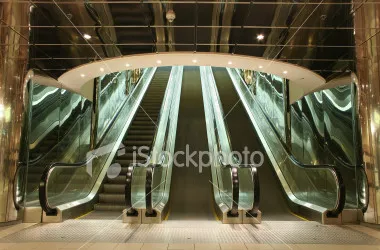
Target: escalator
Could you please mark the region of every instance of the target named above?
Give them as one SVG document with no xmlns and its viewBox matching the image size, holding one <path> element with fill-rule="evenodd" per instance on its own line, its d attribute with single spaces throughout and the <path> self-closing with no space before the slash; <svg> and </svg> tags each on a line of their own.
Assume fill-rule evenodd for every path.
<svg viewBox="0 0 380 250">
<path fill-rule="evenodd" d="M 86 125 L 81 122 L 81 117 L 90 115 L 91 104 L 89 101 L 82 103 L 81 98 L 67 91 L 51 91 L 52 87 L 45 87 L 47 94 L 42 92 L 40 87 L 37 92 L 33 92 L 33 96 L 37 101 L 33 100 L 31 123 L 31 132 L 29 148 L 29 157 L 28 164 L 24 161 L 19 163 L 19 168 L 16 178 L 23 179 L 26 173 L 26 166 L 28 165 L 27 183 L 25 191 L 28 197 L 27 202 L 27 206 L 35 206 L 38 202 L 38 187 L 41 176 L 46 166 L 53 162 L 62 160 L 75 161 L 88 150 L 88 145 L 84 145 L 76 150 L 69 150 L 73 143 L 74 134 L 78 133 L 80 126 Z M 42 93 L 44 96 L 38 99 L 36 98 Z M 22 194 L 16 194 L 17 197 Z"/>
<path fill-rule="evenodd" d="M 185 155 L 180 154 L 177 158 L 177 165 L 173 165 L 172 178 L 172 182 L 170 194 L 170 205 L 169 220 L 215 220 L 213 214 L 211 175 L 210 166 L 200 168 L 190 162 L 186 167 L 186 162 Z M 189 152 L 196 151 L 208 151 L 207 137 L 203 103 L 199 67 L 184 67 L 183 84 L 181 95 L 181 99 L 175 152 L 186 152 L 186 147 L 189 146 Z M 198 153 L 192 157 L 197 163 L 199 157 Z M 209 162 L 205 155 L 202 162 Z"/>
<path fill-rule="evenodd" d="M 121 168 L 121 174 L 114 178 L 107 177 L 103 186 L 103 190 L 99 195 L 99 203 L 94 206 L 95 210 L 100 211 L 117 211 L 121 212 L 125 207 L 125 183 L 127 171 L 130 164 L 134 163 L 133 152 L 137 152 L 139 147 L 146 147 L 142 152 L 147 155 L 150 150 L 155 134 L 158 122 L 159 114 L 162 104 L 169 77 L 171 71 L 171 67 L 160 67 L 157 70 L 147 91 L 126 134 L 123 140 L 123 144 L 125 147 L 125 154 L 115 156 L 114 163 L 120 164 Z M 136 160 L 140 162 L 144 161 L 143 156 L 137 156 Z"/>
<path fill-rule="evenodd" d="M 246 146 L 249 152 L 260 151 L 265 155 L 264 164 L 258 168 L 258 172 L 260 180 L 261 199 L 260 204 L 260 209 L 263 213 L 264 220 L 285 221 L 301 220 L 290 212 L 285 196 L 280 183 L 277 178 L 273 167 L 264 149 L 256 132 L 253 128 L 245 110 L 235 89 L 226 68 L 213 68 L 213 72 L 225 115 L 225 120 L 228 126 L 231 139 L 232 151 L 243 152 Z"/>
</svg>

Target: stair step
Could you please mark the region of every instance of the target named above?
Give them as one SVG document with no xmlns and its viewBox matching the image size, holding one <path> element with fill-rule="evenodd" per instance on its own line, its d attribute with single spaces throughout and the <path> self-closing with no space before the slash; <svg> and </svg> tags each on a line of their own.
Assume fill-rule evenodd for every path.
<svg viewBox="0 0 380 250">
<path fill-rule="evenodd" d="M 133 160 L 134 159 L 138 160 L 142 160 L 146 159 L 146 157 L 142 155 L 140 156 L 137 152 L 137 151 L 134 153 L 126 153 L 122 155 L 118 156 L 117 160 L 118 159 L 129 159 Z M 144 149 L 143 153 L 144 152 L 148 153 L 149 151 L 147 150 L 146 152 Z"/>
<path fill-rule="evenodd" d="M 156 126 L 154 124 L 151 126 L 144 126 L 134 125 L 132 122 L 130 129 L 131 130 L 145 131 L 154 130 L 154 131 L 156 130 Z"/>
<path fill-rule="evenodd" d="M 103 187 L 104 193 L 110 193 L 123 194 L 124 196 L 125 188 L 125 184 L 104 184 L 104 189 Z M 125 169 L 127 169 L 126 167 Z"/>
<path fill-rule="evenodd" d="M 121 172 L 116 178 L 108 178 L 107 176 L 106 182 L 103 186 L 103 192 L 99 194 L 99 203 L 94 205 L 94 209 L 100 211 L 117 211 L 122 212 L 125 208 L 125 193 L 126 175 L 131 164 L 145 163 L 146 159 L 145 157 L 137 155 L 137 150 L 143 146 L 148 148 L 143 150 L 144 155 L 150 153 L 150 147 L 156 131 L 156 125 L 163 102 L 171 67 L 166 68 L 159 68 L 155 74 L 151 84 L 148 89 L 133 120 L 123 141 L 125 148 L 125 154 L 115 157 L 114 162 L 121 165 Z M 133 177 L 143 184 L 145 179 L 145 174 Z M 136 160 L 132 159 L 134 155 L 137 159 Z"/>
<path fill-rule="evenodd" d="M 158 119 L 155 119 L 146 115 L 144 116 L 146 117 L 138 116 L 140 117 L 136 117 L 135 116 L 134 121 L 153 121 L 151 120 L 155 121 Z"/>
<path fill-rule="evenodd" d="M 152 140 L 154 136 L 153 134 L 147 134 L 143 135 L 130 135 L 126 138 L 129 140 L 144 140 L 149 141 L 147 140 Z"/>
<path fill-rule="evenodd" d="M 151 146 L 149 145 L 153 142 L 150 140 L 126 140 L 124 143 L 125 146 L 141 146 L 146 145 Z"/>
<path fill-rule="evenodd" d="M 113 204 L 105 203 L 99 203 L 94 205 L 94 209 L 98 211 L 118 211 L 122 212 L 126 207 L 126 205 Z"/>
<path fill-rule="evenodd" d="M 146 126 L 146 125 L 151 126 L 153 124 L 153 127 L 154 125 L 151 120 L 149 121 L 133 121 L 133 125 L 137 125 Z"/>
<path fill-rule="evenodd" d="M 142 163 L 145 161 L 143 160 L 139 160 L 133 161 L 133 159 L 126 159 L 118 158 L 114 160 L 114 162 L 119 163 L 122 167 L 123 168 L 125 167 L 126 168 L 132 164 L 137 163 Z"/>
<path fill-rule="evenodd" d="M 134 135 L 147 134 L 152 134 L 156 131 L 154 129 L 150 130 L 146 129 L 147 130 L 132 130 L 128 131 L 129 136 L 130 135 Z"/>
<path fill-rule="evenodd" d="M 126 181 L 126 176 L 124 175 L 120 175 L 114 178 L 107 178 L 109 184 L 121 184 L 125 185 Z"/>
<path fill-rule="evenodd" d="M 99 196 L 99 202 L 102 203 L 122 204 L 125 204 L 125 195 L 123 194 L 116 194 L 104 193 L 100 193 Z"/>
</svg>

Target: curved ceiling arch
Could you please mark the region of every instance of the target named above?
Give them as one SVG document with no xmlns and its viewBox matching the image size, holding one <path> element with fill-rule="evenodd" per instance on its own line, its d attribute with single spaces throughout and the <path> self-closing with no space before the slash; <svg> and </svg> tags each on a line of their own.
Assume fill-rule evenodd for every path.
<svg viewBox="0 0 380 250">
<path fill-rule="evenodd" d="M 62 83 L 62 87 L 74 91 L 87 97 L 92 95 L 86 92 L 91 91 L 88 85 L 92 82 L 93 79 L 107 73 L 140 68 L 164 66 L 174 66 L 178 65 L 189 66 L 204 66 L 225 67 L 247 69 L 273 74 L 286 78 L 290 80 L 290 102 L 292 103 L 315 89 L 321 88 L 326 82 L 324 78 L 310 70 L 293 64 L 251 56 L 235 55 L 211 52 L 168 52 L 164 53 L 157 53 L 141 54 L 118 57 L 90 63 L 79 66 L 68 71 L 59 77 L 58 81 Z"/>
</svg>

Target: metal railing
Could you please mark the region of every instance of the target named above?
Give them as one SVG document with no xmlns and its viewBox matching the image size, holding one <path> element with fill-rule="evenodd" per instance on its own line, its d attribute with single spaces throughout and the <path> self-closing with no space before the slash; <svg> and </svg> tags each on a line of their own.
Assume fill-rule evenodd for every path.
<svg viewBox="0 0 380 250">
<path fill-rule="evenodd" d="M 126 182 L 125 195 L 127 215 L 130 216 L 137 216 L 138 213 L 132 201 L 132 191 L 134 172 L 136 168 L 145 168 L 145 204 L 146 212 L 145 216 L 150 217 L 155 217 L 157 214 L 154 208 L 155 205 L 153 199 L 155 169 L 163 168 L 167 165 L 172 164 L 168 158 L 162 152 L 168 151 L 172 153 L 174 144 L 175 143 L 169 141 L 175 137 L 178 115 L 179 101 L 182 82 L 183 66 L 178 66 L 172 68 L 165 93 L 163 102 L 157 120 L 158 122 L 150 148 L 150 153 L 148 158 L 145 163 L 134 163 L 128 168 Z M 164 194 L 162 194 L 161 199 L 162 203 L 166 204 L 169 194 L 169 188 L 165 188 Z M 170 187 L 170 182 L 167 178 L 165 181 L 166 187 Z M 165 173 L 168 177 L 171 172 Z M 171 166 L 167 166 L 168 172 Z"/>
<path fill-rule="evenodd" d="M 240 191 L 239 172 L 240 169 L 250 169 L 252 185 L 252 205 L 248 205 L 250 208 L 245 208 L 247 216 L 252 217 L 258 217 L 260 198 L 260 187 L 258 173 L 256 167 L 252 164 L 241 164 L 235 157 L 231 157 L 226 162 L 223 158 L 224 155 L 232 155 L 232 148 L 228 126 L 224 119 L 222 107 L 219 95 L 216 86 L 211 67 L 201 67 L 201 72 L 202 86 L 205 105 L 206 117 L 208 120 L 212 119 L 210 128 L 208 133 L 213 133 L 209 137 L 214 139 L 211 144 L 216 144 L 216 149 L 213 153 L 217 153 L 216 162 L 223 169 L 228 169 L 230 178 L 230 182 L 226 184 L 231 186 L 231 197 L 226 197 L 232 200 L 231 204 L 225 204 L 230 208 L 227 214 L 229 217 L 235 217 L 239 215 L 239 195 Z M 215 174 L 217 178 L 215 178 L 218 182 L 224 182 L 220 178 L 221 175 Z M 221 198 L 222 201 L 226 199 Z"/>
<path fill-rule="evenodd" d="M 136 112 L 139 104 L 146 90 L 150 83 L 156 69 L 157 68 L 152 68 L 147 70 L 141 78 L 139 84 L 125 100 L 122 106 L 109 124 L 107 131 L 97 144 L 96 148 L 88 158 L 84 161 L 70 164 L 58 162 L 52 164 L 45 169 L 41 177 L 39 188 L 39 198 L 41 207 L 46 213 L 46 215 L 51 216 L 57 215 L 58 211 L 57 206 L 50 205 L 48 194 L 48 187 L 49 179 L 53 171 L 57 169 L 72 169 L 74 174 L 76 169 L 80 169 L 84 167 L 87 167 L 100 157 L 105 156 L 102 163 L 103 165 L 102 169 L 91 183 L 91 191 L 85 193 L 85 197 L 79 198 L 76 200 L 65 201 L 64 204 L 68 204 L 73 206 L 78 205 L 81 203 L 87 202 L 92 199 L 99 188 L 101 181 L 97 180 L 102 179 L 106 173 L 106 169 L 111 162 L 113 157 L 119 149 L 119 146 L 124 135 L 132 119 L 128 114 Z M 113 131 L 120 132 L 108 136 Z M 106 149 L 106 153 L 100 151 L 104 150 Z M 116 135 L 116 140 L 112 137 Z M 123 122 L 119 119 L 123 118 Z M 63 190 L 67 190 L 67 186 Z M 118 126 L 115 131 L 115 126 Z"/>
<path fill-rule="evenodd" d="M 336 189 L 336 198 L 335 203 L 332 209 L 324 208 L 327 210 L 326 217 L 336 217 L 343 211 L 345 203 L 345 187 L 342 176 L 338 169 L 333 165 L 326 164 L 320 165 L 313 165 L 303 164 L 297 161 L 297 159 L 291 154 L 275 128 L 275 127 L 268 117 L 265 114 L 260 104 L 257 104 L 253 96 L 249 101 L 242 98 L 244 91 L 249 91 L 244 81 L 235 69 L 227 69 L 237 91 L 242 100 L 248 114 L 252 111 L 253 112 L 252 106 L 256 107 L 255 111 L 257 116 L 264 117 L 259 121 L 263 121 L 267 124 L 265 127 L 270 129 L 277 139 L 276 142 L 281 142 L 275 146 L 280 148 L 284 154 L 281 157 L 289 160 L 289 163 L 293 166 L 306 171 L 310 170 L 321 171 L 325 171 L 329 172 L 333 179 L 335 183 Z M 309 201 L 305 202 L 303 201 L 295 195 L 296 199 L 290 199 L 294 201 L 298 198 L 298 204 L 310 207 L 310 205 L 306 205 L 314 202 Z M 283 161 L 279 164 L 286 164 L 287 161 Z M 259 129 L 261 134 L 261 129 L 255 126 L 256 130 Z M 252 120 L 254 115 L 250 116 Z M 289 183 L 289 179 L 285 181 Z M 253 122 L 254 125 L 258 123 Z M 242 84 L 245 87 L 241 87 Z M 291 192 L 295 192 L 292 189 Z M 315 204 L 317 206 L 321 205 Z M 277 150 L 278 148 L 274 149 Z"/>
</svg>

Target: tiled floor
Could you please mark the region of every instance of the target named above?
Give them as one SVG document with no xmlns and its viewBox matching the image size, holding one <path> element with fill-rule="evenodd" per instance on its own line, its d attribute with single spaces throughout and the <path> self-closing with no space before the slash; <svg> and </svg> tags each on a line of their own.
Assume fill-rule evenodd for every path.
<svg viewBox="0 0 380 250">
<path fill-rule="evenodd" d="M 227 243 L 222 244 L 214 243 L 186 244 L 150 243 L 84 243 L 74 242 L 70 243 L 60 242 L 31 242 L 29 243 L 0 243 L 0 250 L 30 250 L 34 249 L 43 250 L 75 250 L 79 249 L 84 250 L 161 250 L 165 249 L 176 250 L 287 250 L 291 249 L 296 250 L 320 250 L 318 249 L 327 250 L 380 250 L 380 246 L 360 245 L 355 245 L 311 244 L 261 244 Z"/>
<path fill-rule="evenodd" d="M 0 250 L 5 249 L 13 250 L 22 249 L 52 250 L 57 249 L 124 250 L 142 249 L 147 250 L 163 249 L 180 250 L 195 249 L 199 250 L 220 249 L 248 250 L 259 249 L 293 249 L 298 250 L 302 249 L 345 250 L 355 249 L 366 250 L 380 250 L 380 231 L 359 225 L 336 226 L 332 225 L 322 225 L 316 222 L 298 221 L 266 221 L 259 225 L 244 224 L 240 225 L 228 225 L 215 221 L 166 221 L 161 224 L 144 224 L 140 225 L 124 224 L 119 220 L 85 219 L 87 220 L 68 220 L 62 223 L 40 224 L 21 224 L 0 228 Z"/>
</svg>

